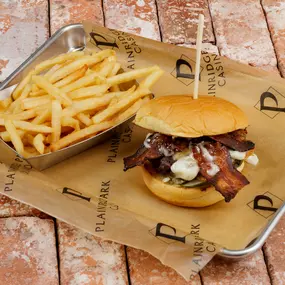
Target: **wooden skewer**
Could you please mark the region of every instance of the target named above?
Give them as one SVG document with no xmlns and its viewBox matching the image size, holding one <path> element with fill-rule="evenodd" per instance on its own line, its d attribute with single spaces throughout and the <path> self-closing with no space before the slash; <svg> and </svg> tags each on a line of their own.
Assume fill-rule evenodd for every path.
<svg viewBox="0 0 285 285">
<path fill-rule="evenodd" d="M 196 58 L 195 75 L 194 88 L 193 99 L 198 99 L 199 83 L 200 66 L 201 56 L 202 40 L 203 36 L 204 20 L 204 15 L 202 14 L 199 15 L 199 20 L 197 33 L 196 46 Z"/>
</svg>

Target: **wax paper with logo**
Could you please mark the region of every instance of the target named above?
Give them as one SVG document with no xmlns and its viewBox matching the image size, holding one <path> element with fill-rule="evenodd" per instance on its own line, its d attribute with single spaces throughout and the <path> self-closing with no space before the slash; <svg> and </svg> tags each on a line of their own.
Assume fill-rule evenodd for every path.
<svg viewBox="0 0 285 285">
<path fill-rule="evenodd" d="M 150 193 L 143 182 L 139 167 L 123 172 L 123 158 L 134 153 L 145 138 L 147 131 L 132 125 L 125 126 L 110 140 L 41 172 L 32 169 L 21 159 L 5 151 L 5 146 L 0 144 L 0 171 L 1 193 L 29 204 L 62 220 L 100 237 L 145 250 L 176 270 L 188 280 L 206 265 L 222 246 L 232 249 L 241 249 L 254 239 L 268 222 L 285 197 L 283 187 L 285 180 L 283 173 L 285 166 L 285 138 L 282 134 L 285 130 L 284 120 L 285 104 L 285 81 L 264 71 L 240 64 L 214 54 L 203 53 L 201 61 L 200 86 L 200 94 L 225 98 L 240 107 L 249 117 L 248 138 L 256 144 L 255 150 L 261 162 L 255 167 L 246 164 L 245 174 L 250 182 L 230 203 L 220 202 L 210 207 L 199 209 L 184 208 L 167 204 Z M 157 64 L 166 72 L 153 88 L 155 96 L 192 93 L 195 68 L 195 50 L 162 43 L 97 26 L 90 23 L 84 23 L 87 39 L 87 48 L 98 50 L 111 48 L 115 50 L 124 69 L 129 70 Z"/>
</svg>

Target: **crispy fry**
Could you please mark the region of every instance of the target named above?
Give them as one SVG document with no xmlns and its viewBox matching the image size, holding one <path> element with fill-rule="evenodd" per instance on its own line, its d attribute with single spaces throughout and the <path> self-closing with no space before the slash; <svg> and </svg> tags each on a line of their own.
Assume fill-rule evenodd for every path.
<svg viewBox="0 0 285 285">
<path fill-rule="evenodd" d="M 118 124 L 125 121 L 126 120 L 130 118 L 135 114 L 136 114 L 139 109 L 140 109 L 142 105 L 149 101 L 151 99 L 147 96 L 137 101 L 131 106 L 127 109 L 121 113 L 118 114 L 115 119 L 115 123 Z"/>
<path fill-rule="evenodd" d="M 105 78 L 101 77 L 98 73 L 93 72 L 89 74 L 88 74 L 72 83 L 65 86 L 60 89 L 64 92 L 70 92 L 78 89 L 89 85 L 91 84 L 98 85 L 96 84 L 101 84 L 105 82 Z"/>
<path fill-rule="evenodd" d="M 149 89 L 139 89 L 135 91 L 129 96 L 124 97 L 115 104 L 114 104 L 108 108 L 97 114 L 92 118 L 94 124 L 96 124 L 108 119 L 117 113 L 121 110 L 131 105 L 142 97 L 146 95 L 151 94 L 150 93 Z"/>
<path fill-rule="evenodd" d="M 52 103 L 52 119 L 51 119 L 53 131 L 52 134 L 52 143 L 53 143 L 57 142 L 60 138 L 61 134 L 61 118 L 62 110 L 61 105 L 58 101 L 54 100 Z"/>
<path fill-rule="evenodd" d="M 19 106 L 21 107 L 21 100 L 22 100 L 28 97 L 30 92 L 31 92 L 31 84 L 27 84 L 24 88 L 20 96 L 13 102 L 11 104 L 8 109 L 9 112 L 13 112 L 16 107 Z"/>
<path fill-rule="evenodd" d="M 114 67 L 113 68 L 109 74 L 108 73 L 107 77 L 111 77 L 116 75 L 120 69 L 121 67 L 122 66 L 118 63 L 115 63 Z M 110 91 L 112 92 L 116 92 L 120 91 L 120 89 L 118 85 L 113 85 L 112 87 L 111 85 Z"/>
<path fill-rule="evenodd" d="M 42 112 L 36 117 L 32 120 L 32 123 L 35 124 L 42 124 L 47 120 L 51 118 L 51 108 L 47 108 L 49 109 L 46 109 Z"/>
<path fill-rule="evenodd" d="M 36 112 L 33 110 L 27 110 L 29 111 L 25 111 L 17 114 L 0 114 L 0 118 L 10 120 L 26 120 L 34 118 L 36 116 Z"/>
<path fill-rule="evenodd" d="M 31 71 L 27 74 L 27 75 L 17 86 L 13 92 L 12 95 L 13 98 L 16 99 L 18 98 L 25 87 L 30 81 L 32 77 L 35 73 L 33 70 Z"/>
<path fill-rule="evenodd" d="M 117 85 L 122 83 L 131 81 L 141 77 L 146 76 L 156 71 L 160 70 L 158 66 L 154 66 L 152 67 L 139 69 L 130 71 L 113 76 L 109 78 L 107 78 L 106 83 L 107 84 L 111 85 L 109 86 Z"/>
<path fill-rule="evenodd" d="M 7 131 L 4 131 L 0 133 L 0 135 L 3 141 L 8 142 L 12 141 L 11 140 L 10 135 Z M 25 131 L 21 130 L 16 130 L 18 134 L 20 137 L 20 138 L 24 138 L 23 137 L 25 133 Z"/>
<path fill-rule="evenodd" d="M 108 105 L 112 99 L 115 95 L 110 93 L 104 96 L 95 98 L 92 98 L 86 99 L 76 102 L 73 103 L 72 106 L 65 108 L 62 113 L 63 116 L 68 116 L 72 117 L 76 115 L 81 112 L 83 112 L 89 110 L 97 110 L 101 107 Z"/>
<path fill-rule="evenodd" d="M 17 132 L 16 128 L 11 120 L 5 120 L 5 127 L 10 136 L 11 141 L 17 152 L 21 155 L 23 155 L 24 151 L 24 146 L 22 142 L 21 138 Z"/>
<path fill-rule="evenodd" d="M 0 101 L 0 107 L 4 109 L 7 109 L 9 107 L 12 102 L 12 98 L 10 97 L 5 98 L 7 99 L 1 100 Z"/>
<path fill-rule="evenodd" d="M 21 108 L 24 110 L 34 109 L 35 108 L 46 104 L 51 103 L 52 99 L 49 94 L 44 96 L 38 97 L 27 98 L 23 100 L 22 100 L 21 104 Z"/>
<path fill-rule="evenodd" d="M 54 84 L 55 87 L 60 88 L 64 86 L 68 85 L 68 84 L 73 82 L 84 76 L 84 75 L 88 69 L 88 67 L 89 66 L 85 65 L 78 70 L 72 73 L 66 77 L 59 81 Z"/>
<path fill-rule="evenodd" d="M 61 123 L 63 127 L 71 127 L 75 130 L 77 131 L 80 130 L 79 121 L 71 117 L 62 117 L 61 119 Z"/>
<path fill-rule="evenodd" d="M 40 90 L 39 89 L 37 85 L 36 84 L 32 84 L 32 92 L 36 92 Z"/>
<path fill-rule="evenodd" d="M 74 61 L 66 66 L 65 66 L 57 71 L 51 76 L 50 81 L 52 83 L 54 83 L 67 76 L 81 67 L 86 64 L 89 66 L 91 66 L 101 61 L 105 58 L 114 54 L 114 51 L 110 50 L 104 50 L 102 51 L 97 53 L 91 56 L 84 56 L 81 58 Z"/>
<path fill-rule="evenodd" d="M 80 51 L 75 51 L 77 52 L 71 52 L 66 54 L 62 54 L 56 57 L 42 62 L 35 67 L 35 73 L 38 74 L 47 69 L 48 69 L 57 64 L 59 64 L 63 63 L 68 60 L 73 59 L 71 60 L 84 56 L 84 52 Z"/>
<path fill-rule="evenodd" d="M 33 144 L 36 149 L 40 154 L 44 154 L 45 148 L 44 142 L 43 144 L 45 138 L 44 137 L 42 134 L 38 134 L 34 137 L 33 142 Z"/>
<path fill-rule="evenodd" d="M 110 121 L 109 122 L 105 122 L 97 125 L 93 125 L 78 131 L 76 131 L 60 139 L 58 142 L 51 145 L 51 151 L 56 151 L 74 143 L 75 143 L 80 140 L 85 138 L 90 135 L 94 135 L 100 132 L 112 127 L 114 123 Z"/>
<path fill-rule="evenodd" d="M 164 72 L 163 70 L 158 70 L 154 72 L 153 73 L 148 75 L 140 84 L 140 88 L 146 88 L 150 89 L 157 80 L 161 77 Z"/>
<path fill-rule="evenodd" d="M 92 120 L 89 118 L 89 116 L 83 113 L 80 113 L 76 115 L 76 116 L 80 122 L 82 122 L 84 125 L 89 126 L 93 124 Z"/>
<path fill-rule="evenodd" d="M 67 97 L 66 93 L 65 93 L 53 85 L 49 82 L 42 76 L 34 76 L 33 75 L 32 80 L 37 83 L 37 85 L 41 87 L 43 89 L 49 94 L 53 97 L 61 102 L 66 106 L 68 106 L 72 104 L 72 100 L 71 99 Z"/>
<path fill-rule="evenodd" d="M 43 133 L 50 133 L 54 130 L 50 127 L 49 127 L 42 125 L 36 125 L 29 122 L 23 121 L 15 120 L 13 121 L 12 121 L 15 127 L 20 129 L 22 130 L 34 132 Z"/>
<path fill-rule="evenodd" d="M 96 85 L 83 88 L 73 91 L 69 93 L 68 94 L 70 98 L 75 99 L 83 98 L 93 96 L 99 97 L 103 95 L 108 89 L 111 86 L 104 84 L 102 85 Z"/>
<path fill-rule="evenodd" d="M 34 136 L 28 133 L 25 134 L 25 138 L 27 141 L 27 142 L 30 146 L 34 146 L 33 145 Z"/>
</svg>

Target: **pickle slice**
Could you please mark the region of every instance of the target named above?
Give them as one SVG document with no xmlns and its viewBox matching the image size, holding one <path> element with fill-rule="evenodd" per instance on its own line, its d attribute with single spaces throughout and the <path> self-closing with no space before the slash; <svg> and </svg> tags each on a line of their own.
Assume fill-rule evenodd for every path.
<svg viewBox="0 0 285 285">
<path fill-rule="evenodd" d="M 187 183 L 180 185 L 187 188 L 193 188 L 200 187 L 198 188 L 206 187 L 210 185 L 207 181 L 203 181 L 196 179 L 193 180 L 188 182 L 185 182 Z"/>
</svg>

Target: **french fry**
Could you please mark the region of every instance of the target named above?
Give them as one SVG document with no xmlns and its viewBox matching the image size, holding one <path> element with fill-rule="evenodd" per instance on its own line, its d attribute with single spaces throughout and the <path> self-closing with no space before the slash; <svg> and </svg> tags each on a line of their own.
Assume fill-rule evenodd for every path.
<svg viewBox="0 0 285 285">
<path fill-rule="evenodd" d="M 96 84 L 101 84 L 105 82 L 105 78 L 101 77 L 98 73 L 93 72 L 93 73 L 88 74 L 74 82 L 61 88 L 62 91 L 65 92 L 70 92 L 78 89 L 89 85 L 91 84 L 98 85 Z"/>
<path fill-rule="evenodd" d="M 57 142 L 60 138 L 61 134 L 61 120 L 62 110 L 61 105 L 58 101 L 54 100 L 52 103 L 52 114 L 51 123 L 53 131 L 52 134 L 52 143 L 53 143 Z"/>
<path fill-rule="evenodd" d="M 34 137 L 33 142 L 33 144 L 35 148 L 40 154 L 44 154 L 45 150 L 45 146 L 43 142 L 44 142 L 45 139 L 43 135 L 42 134 L 38 134 Z"/>
<path fill-rule="evenodd" d="M 93 123 L 96 124 L 108 119 L 117 113 L 121 110 L 131 105 L 142 97 L 146 95 L 151 94 L 150 93 L 149 89 L 139 89 L 135 91 L 129 96 L 124 97 L 115 104 L 114 104 L 108 108 L 97 114 L 92 118 Z"/>
<path fill-rule="evenodd" d="M 36 84 L 32 84 L 31 90 L 32 92 L 36 92 L 40 90 L 39 89 L 37 85 Z"/>
<path fill-rule="evenodd" d="M 12 113 L 15 114 L 21 113 L 23 111 L 20 104 L 17 104 L 14 109 Z"/>
<path fill-rule="evenodd" d="M 150 89 L 157 80 L 161 77 L 164 72 L 163 70 L 158 70 L 154 72 L 153 73 L 148 75 L 140 84 L 140 87 L 138 88 L 146 88 Z"/>
<path fill-rule="evenodd" d="M 144 104 L 150 100 L 151 99 L 147 96 L 137 101 L 131 106 L 127 109 L 121 113 L 118 114 L 115 119 L 115 123 L 118 124 L 122 122 L 123 122 L 128 119 L 132 116 L 137 113 L 137 112 L 141 107 Z"/>
<path fill-rule="evenodd" d="M 29 72 L 26 76 L 17 86 L 13 92 L 12 95 L 13 98 L 16 99 L 18 98 L 25 87 L 30 81 L 32 77 L 35 73 L 35 71 L 33 70 Z"/>
<path fill-rule="evenodd" d="M 50 77 L 49 82 L 54 83 L 67 76 L 71 73 L 75 71 L 86 64 L 89 66 L 91 66 L 101 61 L 105 58 L 114 54 L 115 54 L 115 52 L 111 50 L 104 50 L 102 51 L 97 53 L 91 56 L 84 56 L 81 58 L 74 61 L 66 66 L 65 66 L 57 71 Z"/>
<path fill-rule="evenodd" d="M 73 91 L 69 93 L 68 94 L 69 97 L 74 100 L 75 99 L 83 98 L 93 96 L 99 97 L 103 95 L 108 89 L 111 86 L 104 84 L 102 85 L 96 85 L 83 88 Z"/>
<path fill-rule="evenodd" d="M 2 140 L 6 142 L 10 142 L 11 140 L 10 135 L 7 131 L 3 131 L 3 133 L 2 131 L 0 135 L 2 139 Z M 21 130 L 16 130 L 18 134 L 20 137 L 20 138 L 24 138 L 23 137 L 25 133 L 25 131 Z"/>
<path fill-rule="evenodd" d="M 108 73 L 107 77 L 111 77 L 116 75 L 120 69 L 121 67 L 120 63 L 115 63 L 114 67 L 113 68 L 109 74 Z M 120 89 L 118 85 L 115 85 L 111 86 L 110 90 L 111 92 L 115 92 L 120 91 Z"/>
<path fill-rule="evenodd" d="M 7 99 L 1 100 L 0 101 L 0 107 L 4 109 L 6 109 L 10 106 L 12 102 L 12 98 L 10 97 L 5 98 Z"/>
<path fill-rule="evenodd" d="M 32 123 L 35 124 L 42 124 L 47 120 L 51 118 L 51 108 L 47 108 L 49 109 L 46 109 L 42 112 L 36 117 L 32 120 Z"/>
<path fill-rule="evenodd" d="M 84 124 L 84 125 L 89 126 L 93 124 L 92 120 L 89 118 L 89 116 L 83 113 L 80 113 L 76 115 L 77 119 Z"/>
<path fill-rule="evenodd" d="M 111 121 L 107 122 L 104 122 L 100 124 L 96 125 L 93 125 L 78 131 L 76 131 L 60 139 L 58 142 L 51 145 L 51 151 L 56 151 L 74 143 L 75 143 L 80 140 L 86 138 L 87 136 L 94 135 L 100 132 L 112 127 L 114 123 Z"/>
<path fill-rule="evenodd" d="M 43 133 L 52 133 L 53 129 L 50 127 L 42 125 L 36 125 L 29 122 L 23 121 L 15 120 L 13 121 L 12 121 L 15 127 L 22 130 L 34 132 Z"/>
<path fill-rule="evenodd" d="M 22 141 L 21 138 L 17 132 L 16 128 L 11 120 L 5 120 L 5 127 L 10 136 L 11 141 L 17 152 L 21 155 L 23 155 L 24 151 L 24 146 Z"/>
<path fill-rule="evenodd" d="M 26 146 L 23 154 L 23 157 L 28 158 L 34 157 L 39 155 L 39 152 L 32 146 Z"/>
<path fill-rule="evenodd" d="M 111 101 L 109 105 L 109 107 L 117 103 L 118 103 L 119 100 L 123 97 L 125 97 L 129 95 L 135 91 L 136 87 L 135 85 L 133 86 L 126 91 L 111 92 L 108 94 L 113 94 L 115 95 Z"/>
<path fill-rule="evenodd" d="M 160 70 L 158 66 L 154 66 L 152 67 L 144 68 L 130 71 L 113 76 L 109 78 L 107 78 L 106 83 L 107 84 L 111 85 L 109 86 L 117 85 L 122 83 L 131 81 L 141 77 L 146 76 L 156 71 Z"/>
<path fill-rule="evenodd" d="M 27 84 L 24 88 L 22 92 L 18 98 L 13 102 L 11 104 L 8 109 L 9 112 L 14 112 L 14 109 L 18 106 L 22 107 L 21 106 L 21 100 L 22 100 L 28 97 L 30 92 L 31 92 L 32 87 L 31 84 Z"/>
<path fill-rule="evenodd" d="M 53 73 L 62 67 L 62 66 L 61 64 L 57 64 L 53 66 L 44 74 L 44 76 L 47 80 L 51 77 Z M 36 91 L 38 91 L 37 89 Z"/>
<path fill-rule="evenodd" d="M 30 146 L 34 146 L 33 145 L 34 136 L 28 133 L 25 134 L 25 138 L 27 141 L 27 142 Z"/>
<path fill-rule="evenodd" d="M 54 84 L 55 87 L 60 88 L 69 84 L 70 83 L 75 81 L 84 76 L 84 75 L 88 69 L 88 67 L 89 66 L 85 65 L 78 70 L 72 73 L 66 77 L 59 81 Z"/>
<path fill-rule="evenodd" d="M 34 118 L 36 116 L 36 112 L 33 110 L 27 110 L 29 111 L 25 111 L 17 114 L 0 114 L 0 118 L 10 120 L 28 120 Z"/>
<path fill-rule="evenodd" d="M 23 100 L 22 100 L 21 104 L 21 108 L 24 110 L 34 109 L 35 108 L 46 104 L 51 103 L 52 99 L 49 94 L 44 96 L 38 97 L 27 98 Z"/>
<path fill-rule="evenodd" d="M 42 96 L 47 95 L 47 92 L 46 91 L 41 89 L 41 90 L 35 92 L 31 92 L 29 96 L 30 97 L 38 97 Z"/>
<path fill-rule="evenodd" d="M 115 95 L 110 93 L 111 94 L 106 94 L 105 96 L 94 98 L 85 99 L 77 102 L 75 102 L 70 106 L 64 109 L 62 113 L 62 116 L 68 116 L 72 117 L 78 114 L 79 113 L 89 110 L 97 110 L 101 107 L 108 105 L 112 99 Z"/>
<path fill-rule="evenodd" d="M 61 120 L 61 125 L 64 127 L 71 127 L 75 130 L 77 131 L 80 130 L 79 121 L 71 117 L 62 117 Z"/>
<path fill-rule="evenodd" d="M 68 106 L 72 104 L 72 100 L 69 98 L 68 98 L 66 94 L 56 87 L 49 82 L 42 76 L 33 76 L 32 79 L 35 83 L 43 89 L 49 94 L 53 97 L 61 102 L 66 106 Z"/>
<path fill-rule="evenodd" d="M 68 60 L 79 58 L 83 56 L 84 56 L 84 52 L 80 51 L 75 51 L 77 52 L 71 52 L 66 54 L 62 54 L 56 57 L 42 62 L 35 67 L 35 73 L 38 74 L 48 69 L 57 64 L 60 64 Z"/>
<path fill-rule="evenodd" d="M 97 71 L 101 76 L 106 77 L 113 69 L 116 62 L 116 56 L 111 56 L 106 58 L 105 58 L 103 62 L 100 65 L 97 70 Z"/>
</svg>

